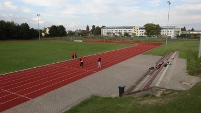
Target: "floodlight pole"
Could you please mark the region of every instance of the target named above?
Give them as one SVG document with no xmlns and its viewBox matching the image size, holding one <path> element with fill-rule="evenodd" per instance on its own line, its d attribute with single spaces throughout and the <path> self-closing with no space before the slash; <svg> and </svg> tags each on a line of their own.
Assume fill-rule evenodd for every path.
<svg viewBox="0 0 201 113">
<path fill-rule="evenodd" d="M 166 42 L 166 46 L 167 44 L 168 32 L 168 28 L 169 20 L 169 16 L 170 6 L 171 2 L 169 1 L 167 1 L 168 5 L 169 5 L 168 16 L 167 29 L 167 31 Z"/>
<path fill-rule="evenodd" d="M 39 22 L 39 18 L 40 14 L 37 14 L 38 18 L 38 25 L 39 37 L 39 41 L 40 39 L 40 35 Z"/>
<path fill-rule="evenodd" d="M 201 56 L 201 35 L 200 33 L 200 38 L 199 51 L 198 58 L 200 58 Z"/>
</svg>

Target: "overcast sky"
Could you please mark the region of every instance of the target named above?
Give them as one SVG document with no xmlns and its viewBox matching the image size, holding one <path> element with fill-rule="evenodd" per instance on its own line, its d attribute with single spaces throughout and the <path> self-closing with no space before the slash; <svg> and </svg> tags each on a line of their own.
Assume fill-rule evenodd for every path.
<svg viewBox="0 0 201 113">
<path fill-rule="evenodd" d="M 174 25 L 172 26 L 184 27 L 184 26 L 188 29 L 194 28 L 196 30 L 201 30 L 201 0 L 170 0 L 171 4 L 168 6 L 167 0 L 0 0 L 0 20 L 13 21 L 18 24 L 24 23 L 28 23 L 31 28 L 38 29 L 38 19 L 37 14 L 40 14 L 39 18 L 40 28 L 50 27 L 53 25 L 63 25 L 68 30 L 85 29 L 88 24 L 91 30 L 92 25 L 99 26 L 99 27 L 104 26 L 143 26 L 147 23 L 151 23 L 158 24 L 161 26 Z M 168 20 L 168 10 L 169 12 L 169 23 Z M 171 7 L 169 11 L 169 6 Z"/>
</svg>

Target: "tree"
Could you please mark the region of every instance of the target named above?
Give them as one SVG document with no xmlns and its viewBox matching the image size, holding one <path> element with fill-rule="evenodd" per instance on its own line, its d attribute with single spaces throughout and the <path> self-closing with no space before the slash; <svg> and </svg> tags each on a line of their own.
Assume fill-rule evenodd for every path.
<svg viewBox="0 0 201 113">
<path fill-rule="evenodd" d="M 9 21 L 7 22 L 3 20 L 0 20 L 0 40 L 15 39 L 29 39 L 36 38 L 38 35 L 36 37 L 35 33 L 36 35 L 36 31 L 37 33 L 39 32 L 35 30 L 32 28 L 31 30 L 28 24 L 27 23 L 23 23 L 20 25 L 15 23 L 11 21 L 11 22 Z"/>
<path fill-rule="evenodd" d="M 146 32 L 144 33 L 148 36 L 156 36 L 160 35 L 161 29 L 161 28 L 158 24 L 148 23 L 144 25 Z"/>
<path fill-rule="evenodd" d="M 65 35 L 66 35 L 66 30 L 64 26 L 63 25 L 59 25 L 58 27 L 57 25 L 57 34 L 58 32 L 57 36 L 61 37 Z"/>
<path fill-rule="evenodd" d="M 86 31 L 89 32 L 89 26 L 87 24 Z"/>
<path fill-rule="evenodd" d="M 94 34 L 95 26 L 96 25 L 93 25 L 91 30 L 92 34 Z"/>
<path fill-rule="evenodd" d="M 30 39 L 31 37 L 29 35 L 30 32 L 29 31 L 30 28 L 28 24 L 26 23 L 22 23 L 20 26 L 20 31 L 22 39 Z"/>
<path fill-rule="evenodd" d="M 56 37 L 57 35 L 57 27 L 54 25 L 52 25 L 49 31 L 50 36 L 52 37 Z"/>
<path fill-rule="evenodd" d="M 94 35 L 101 35 L 101 29 L 98 25 L 93 32 Z"/>
<path fill-rule="evenodd" d="M 52 25 L 49 30 L 49 33 L 50 37 L 58 37 L 56 36 L 61 37 L 65 35 L 66 35 L 66 30 L 64 26 L 62 25 L 57 26 L 53 25 Z"/>
<path fill-rule="evenodd" d="M 185 25 L 184 28 L 181 28 L 181 31 L 186 31 Z"/>
<path fill-rule="evenodd" d="M 129 33 L 125 32 L 124 31 L 124 36 L 127 37 L 129 36 Z"/>
<path fill-rule="evenodd" d="M 31 28 L 30 30 L 30 34 L 29 34 L 31 39 L 38 37 L 39 33 L 38 35 L 38 30 Z"/>
<path fill-rule="evenodd" d="M 6 22 L 3 20 L 1 20 L 0 23 L 0 40 L 5 40 L 6 39 L 6 35 L 4 31 L 5 31 Z"/>
</svg>

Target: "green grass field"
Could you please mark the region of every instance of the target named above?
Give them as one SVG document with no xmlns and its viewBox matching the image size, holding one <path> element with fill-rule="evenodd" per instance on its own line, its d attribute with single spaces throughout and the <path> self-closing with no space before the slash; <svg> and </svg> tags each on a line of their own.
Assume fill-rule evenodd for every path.
<svg viewBox="0 0 201 113">
<path fill-rule="evenodd" d="M 78 57 L 82 56 L 91 55 L 97 53 L 101 53 L 107 51 L 113 50 L 130 46 L 133 46 L 130 44 L 117 44 L 97 43 L 81 43 L 77 42 L 57 41 L 8 41 L 4 42 L 0 42 L 0 62 L 1 60 L 0 67 L 0 74 L 11 72 L 24 69 L 31 68 L 37 66 L 53 63 L 61 61 L 68 60 L 71 58 L 71 52 L 73 51 L 78 53 Z"/>
</svg>

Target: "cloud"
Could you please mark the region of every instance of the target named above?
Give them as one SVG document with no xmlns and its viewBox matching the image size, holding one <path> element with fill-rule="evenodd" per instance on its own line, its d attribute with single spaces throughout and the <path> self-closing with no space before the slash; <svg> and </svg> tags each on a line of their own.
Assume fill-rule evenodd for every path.
<svg viewBox="0 0 201 113">
<path fill-rule="evenodd" d="M 148 23 L 153 22 L 157 24 L 163 25 L 167 25 L 167 18 L 168 8 L 167 1 L 159 0 L 126 0 L 122 1 L 112 0 L 56 0 L 14 0 L 11 2 L 7 2 L 7 0 L 0 1 L 0 14 L 9 15 L 5 18 L 12 20 L 22 22 L 22 21 L 30 23 L 37 28 L 37 18 L 36 14 L 41 14 L 40 19 L 40 24 L 45 26 L 57 25 L 62 24 L 66 27 L 77 29 L 82 28 L 86 29 L 86 25 L 92 26 L 93 25 L 100 26 L 104 25 L 108 26 L 125 25 L 135 25 L 142 26 Z M 195 23 L 200 23 L 201 17 L 201 0 L 170 0 L 172 4 L 171 3 L 170 10 L 170 20 L 169 24 L 172 25 L 186 24 Z M 10 13 L 14 16 L 9 16 Z"/>
<path fill-rule="evenodd" d="M 161 0 L 152 0 L 147 2 L 153 6 L 159 6 L 161 4 Z"/>
<path fill-rule="evenodd" d="M 27 4 L 30 4 L 36 6 L 40 6 L 51 7 L 55 7 L 62 6 L 66 4 L 67 4 L 73 0 L 20 0 L 23 2 Z"/>
<path fill-rule="evenodd" d="M 23 8 L 22 11 L 25 13 L 31 13 L 32 11 L 32 10 L 27 8 Z"/>
<path fill-rule="evenodd" d="M 32 18 L 32 23 L 38 23 L 39 21 L 39 24 L 44 24 L 46 22 L 43 20 L 39 17 L 40 18 Z"/>
<path fill-rule="evenodd" d="M 7 8 L 9 9 L 7 10 L 14 10 L 18 9 L 18 6 L 13 5 L 12 2 L 6 1 L 8 2 L 3 2 L 3 5 Z"/>
<path fill-rule="evenodd" d="M 174 10 L 170 11 L 174 14 L 172 15 L 175 20 L 178 20 L 175 22 L 180 23 L 187 23 L 185 24 L 194 23 L 200 23 L 201 18 L 200 14 L 201 16 L 201 4 L 190 5 L 190 4 L 188 5 L 182 5 L 175 8 L 175 12 Z"/>
</svg>

